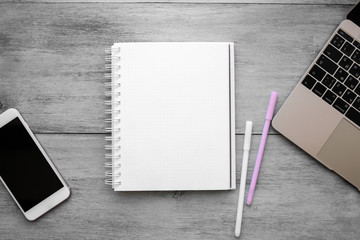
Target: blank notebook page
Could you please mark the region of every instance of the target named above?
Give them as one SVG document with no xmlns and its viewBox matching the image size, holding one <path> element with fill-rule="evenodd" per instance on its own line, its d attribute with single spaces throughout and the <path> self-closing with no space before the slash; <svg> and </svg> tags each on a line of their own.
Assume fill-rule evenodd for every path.
<svg viewBox="0 0 360 240">
<path fill-rule="evenodd" d="M 121 65 L 119 80 L 121 84 L 120 90 L 121 146 L 121 186 L 115 186 L 115 190 L 125 191 L 148 190 L 200 190 L 231 189 L 231 183 L 231 145 L 230 88 L 231 83 L 230 78 L 230 43 L 118 43 L 113 46 L 120 47 Z"/>
</svg>

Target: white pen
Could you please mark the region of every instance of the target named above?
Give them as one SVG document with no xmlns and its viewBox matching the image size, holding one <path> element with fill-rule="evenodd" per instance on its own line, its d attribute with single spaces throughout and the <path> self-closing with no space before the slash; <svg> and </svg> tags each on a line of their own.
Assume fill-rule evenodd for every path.
<svg viewBox="0 0 360 240">
<path fill-rule="evenodd" d="M 240 236 L 243 209 L 245 194 L 246 177 L 247 173 L 248 165 L 248 159 L 250 148 L 252 131 L 252 127 L 253 123 L 251 121 L 247 121 L 246 123 L 244 139 L 243 152 L 243 157 L 241 175 L 238 204 L 236 221 L 235 230 L 235 236 L 238 237 Z"/>
</svg>

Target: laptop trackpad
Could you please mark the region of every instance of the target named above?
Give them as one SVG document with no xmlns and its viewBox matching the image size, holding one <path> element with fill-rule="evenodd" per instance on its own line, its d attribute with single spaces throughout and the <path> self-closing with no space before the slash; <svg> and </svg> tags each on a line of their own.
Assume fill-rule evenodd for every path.
<svg viewBox="0 0 360 240">
<path fill-rule="evenodd" d="M 317 156 L 328 166 L 351 183 L 359 188 L 360 184 L 360 130 L 358 129 L 346 120 L 342 119 L 338 125 L 324 145 L 321 149 Z"/>
</svg>

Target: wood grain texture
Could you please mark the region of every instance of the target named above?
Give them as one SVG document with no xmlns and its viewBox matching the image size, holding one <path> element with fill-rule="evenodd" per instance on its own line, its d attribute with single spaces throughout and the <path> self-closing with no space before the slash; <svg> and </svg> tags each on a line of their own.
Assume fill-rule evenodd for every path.
<svg viewBox="0 0 360 240">
<path fill-rule="evenodd" d="M 103 132 L 104 126 L 103 86 L 104 80 L 104 49 L 114 42 L 129 41 L 235 41 L 236 89 L 236 132 L 243 133 L 245 120 L 254 120 L 254 132 L 261 132 L 267 102 L 271 89 L 279 92 L 277 108 L 281 105 L 335 28 L 345 16 L 351 6 L 345 5 L 324 5 L 230 4 L 112 4 L 70 3 L 66 4 L 16 3 L 2 3 L 0 7 L 0 74 L 0 111 L 14 106 L 21 111 L 36 133 L 54 132 L 93 133 Z"/>
<path fill-rule="evenodd" d="M 35 222 L 29 222 L 23 217 L 2 185 L 0 187 L 0 239 L 171 239 L 233 239 L 238 195 L 238 190 L 230 191 L 142 192 L 113 192 L 110 187 L 104 185 L 103 144 L 103 135 L 88 134 L 84 135 L 70 134 L 41 134 L 37 136 L 44 147 L 72 188 L 72 195 L 70 199 Z M 360 234 L 359 224 L 360 220 L 360 196 L 358 191 L 335 174 L 328 170 L 282 137 L 277 135 L 270 135 L 267 144 L 252 207 L 244 206 L 244 218 L 241 239 L 357 239 Z M 256 135 L 252 140 L 246 189 L 248 189 L 260 136 Z M 237 136 L 237 185 L 240 177 L 243 136 Z"/>
<path fill-rule="evenodd" d="M 63 2 L 67 3 L 80 2 L 89 3 L 87 2 L 104 3 L 102 2 L 109 3 L 167 3 L 226 3 L 249 4 L 322 4 L 326 5 L 335 4 L 349 4 L 353 5 L 357 3 L 357 0 L 298 0 L 294 1 L 290 0 L 252 0 L 254 1 L 248 0 L 72 0 L 74 1 L 68 0 L 21 0 L 21 2 L 41 2 L 54 3 Z M 3 2 L 19 2 L 19 0 L 3 0 Z"/>
<path fill-rule="evenodd" d="M 245 120 L 253 120 L 255 134 L 252 139 L 247 186 L 250 180 L 270 91 L 275 90 L 279 92 L 277 110 L 281 105 L 330 35 L 356 1 L 324 0 L 291 1 L 287 0 L 261 0 L 224 4 L 212 4 L 223 0 L 210 0 L 196 4 L 180 3 L 170 0 L 165 3 L 52 3 L 31 3 L 12 1 L 0 4 L 0 112 L 10 107 L 18 108 L 35 132 L 40 141 L 72 188 L 72 195 L 69 200 L 35 222 L 29 222 L 23 217 L 2 185 L 0 185 L 0 239 L 234 239 L 234 229 L 238 191 L 150 192 L 114 192 L 104 184 L 104 134 L 100 134 L 104 128 L 104 49 L 114 42 L 129 41 L 234 41 L 236 61 L 236 113 L 237 183 L 239 185 L 244 126 Z M 271 129 L 252 206 L 245 207 L 241 239 L 360 239 L 360 196 L 358 191 L 334 173 L 330 171 Z"/>
</svg>

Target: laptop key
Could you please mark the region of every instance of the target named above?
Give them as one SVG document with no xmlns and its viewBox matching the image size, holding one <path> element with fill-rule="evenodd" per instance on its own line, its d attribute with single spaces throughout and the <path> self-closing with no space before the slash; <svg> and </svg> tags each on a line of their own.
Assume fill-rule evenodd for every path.
<svg viewBox="0 0 360 240">
<path fill-rule="evenodd" d="M 351 66 L 353 63 L 353 61 L 349 58 L 346 56 L 344 56 L 339 63 L 339 65 L 345 69 L 346 70 L 348 70 Z"/>
<path fill-rule="evenodd" d="M 326 72 L 316 65 L 314 65 L 310 71 L 309 73 L 316 79 L 320 81 L 321 81 L 324 76 L 325 76 Z"/>
<path fill-rule="evenodd" d="M 360 94 L 360 83 L 357 88 L 356 86 L 356 89 L 354 90 L 356 94 L 357 93 L 359 96 Z"/>
<path fill-rule="evenodd" d="M 338 95 L 341 96 L 344 92 L 346 89 L 346 87 L 342 84 L 339 82 L 337 82 L 334 86 L 332 90 Z"/>
<path fill-rule="evenodd" d="M 337 98 L 333 105 L 333 107 L 339 111 L 340 113 L 344 114 L 349 107 L 349 103 L 348 105 L 346 102 L 339 98 Z"/>
<path fill-rule="evenodd" d="M 328 74 L 327 74 L 323 80 L 322 79 L 322 83 L 328 88 L 331 88 L 334 84 L 336 81 L 335 79 Z"/>
<path fill-rule="evenodd" d="M 336 98 L 336 96 L 332 91 L 328 90 L 327 91 L 324 95 L 323 98 L 325 101 L 331 105 L 334 101 Z"/>
<path fill-rule="evenodd" d="M 324 55 L 321 55 L 317 61 L 317 64 L 325 70 L 331 74 L 334 74 L 335 70 L 336 72 L 337 66 L 333 61 L 332 61 Z"/>
<path fill-rule="evenodd" d="M 323 53 L 335 62 L 338 62 L 342 56 L 343 54 L 341 52 L 331 45 L 328 45 L 324 51 Z"/>
<path fill-rule="evenodd" d="M 359 42 L 355 40 L 354 43 L 353 43 L 356 48 L 360 48 L 360 43 Z"/>
<path fill-rule="evenodd" d="M 307 75 L 302 82 L 303 85 L 309 89 L 310 89 L 315 85 L 316 81 L 316 80 L 309 75 Z"/>
<path fill-rule="evenodd" d="M 340 49 L 340 48 L 343 44 L 345 41 L 344 39 L 337 34 L 336 34 L 331 41 L 331 45 L 332 43 L 336 48 Z"/>
<path fill-rule="evenodd" d="M 354 64 L 349 71 L 354 77 L 355 75 L 355 78 L 358 78 L 360 75 L 360 66 L 356 64 Z"/>
<path fill-rule="evenodd" d="M 339 81 L 344 82 L 348 75 L 348 74 L 344 69 L 340 68 L 339 68 L 337 72 L 335 73 L 334 77 L 339 80 Z"/>
<path fill-rule="evenodd" d="M 338 31 L 339 36 L 340 35 L 350 42 L 354 41 L 352 40 L 354 39 L 342 30 L 340 28 Z"/>
<path fill-rule="evenodd" d="M 323 95 L 326 90 L 326 87 L 322 85 L 322 84 L 318 82 L 315 86 L 312 91 L 317 95 L 320 97 Z"/>
<path fill-rule="evenodd" d="M 350 104 L 355 100 L 356 96 L 357 95 L 350 90 L 347 90 L 344 94 L 342 98 L 347 102 Z"/>
<path fill-rule="evenodd" d="M 360 111 L 360 97 L 357 97 L 352 106 L 359 111 Z"/>
<path fill-rule="evenodd" d="M 352 56 L 351 55 L 355 49 L 356 48 L 349 43 L 350 42 L 345 42 L 345 43 L 341 49 L 342 52 L 348 56 Z"/>
<path fill-rule="evenodd" d="M 349 75 L 344 84 L 349 88 L 352 90 L 356 87 L 359 81 L 355 79 L 352 75 Z"/>
<path fill-rule="evenodd" d="M 351 107 L 347 113 L 344 115 L 347 117 L 353 122 L 359 126 L 360 126 L 360 113 L 353 108 Z"/>
<path fill-rule="evenodd" d="M 351 59 L 353 60 L 359 64 L 360 64 L 360 51 L 358 50 L 357 50 L 352 54 Z"/>
</svg>

